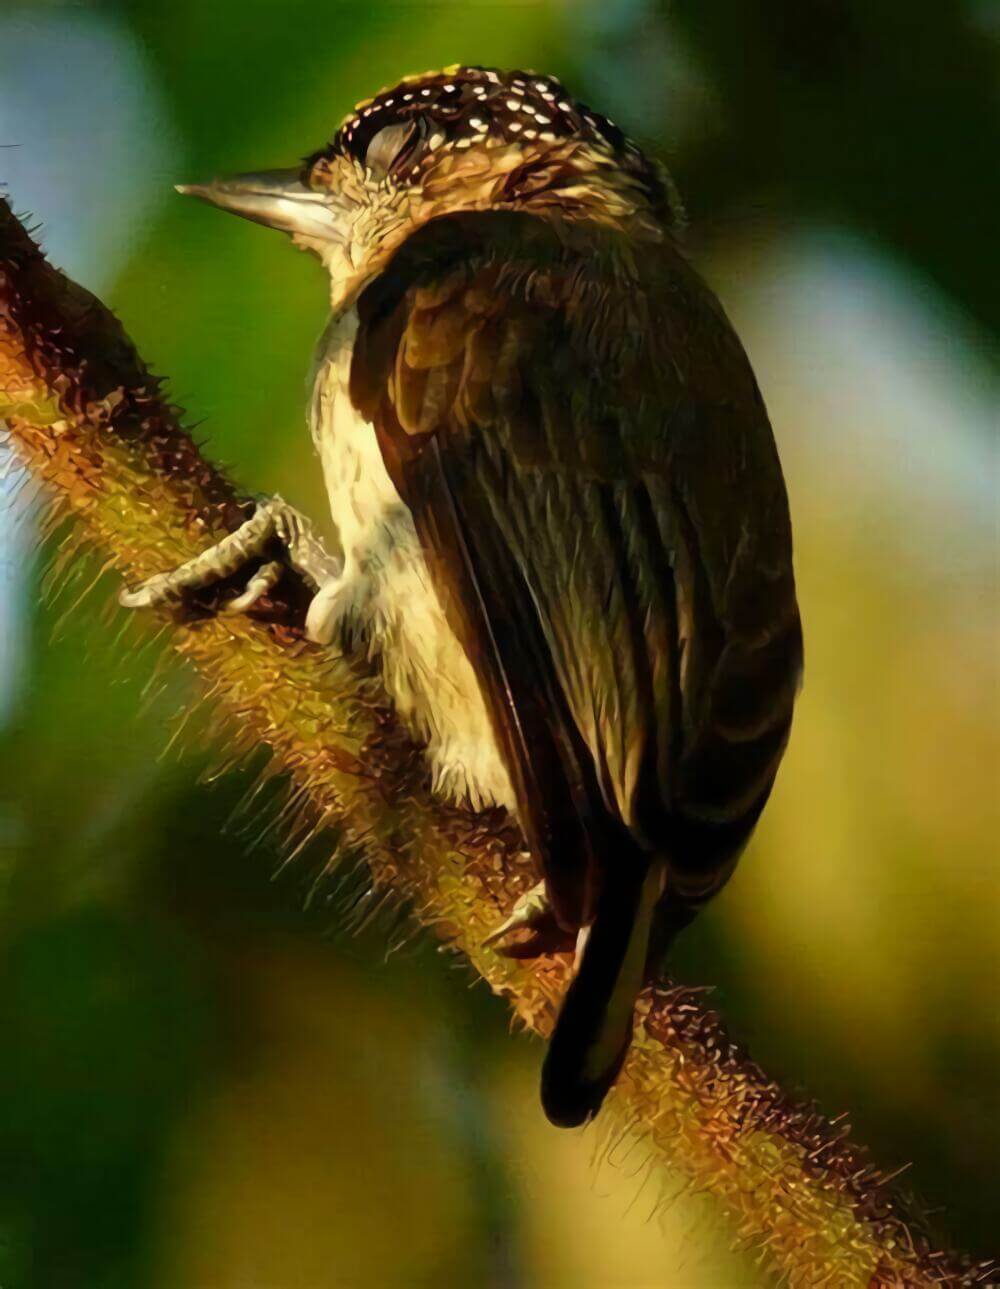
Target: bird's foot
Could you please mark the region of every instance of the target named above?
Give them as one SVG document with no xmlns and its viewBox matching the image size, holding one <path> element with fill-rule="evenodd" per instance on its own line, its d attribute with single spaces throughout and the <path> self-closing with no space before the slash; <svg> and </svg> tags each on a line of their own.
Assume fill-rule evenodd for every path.
<svg viewBox="0 0 1000 1289">
<path fill-rule="evenodd" d="M 243 591 L 221 608 L 219 612 L 236 613 L 247 611 L 275 586 L 287 565 L 294 568 L 315 592 L 337 576 L 341 565 L 324 548 L 310 521 L 278 496 L 259 504 L 251 518 L 207 550 L 173 570 L 153 576 L 132 590 L 126 589 L 119 594 L 119 602 L 127 608 L 153 608 L 181 602 L 185 595 L 234 576 L 266 554 L 269 545 L 278 542 L 284 549 L 284 559 L 272 559 L 260 564 L 252 573 Z"/>
<path fill-rule="evenodd" d="M 575 943 L 575 936 L 561 927 L 555 917 L 548 899 L 544 882 L 540 882 L 519 898 L 506 920 L 484 939 L 483 946 L 492 948 L 501 955 L 512 958 L 531 958 L 571 950 Z"/>
</svg>

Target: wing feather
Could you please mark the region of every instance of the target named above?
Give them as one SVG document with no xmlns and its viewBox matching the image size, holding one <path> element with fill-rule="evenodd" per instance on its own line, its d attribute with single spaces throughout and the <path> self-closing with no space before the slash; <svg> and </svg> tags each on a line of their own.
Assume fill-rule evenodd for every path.
<svg viewBox="0 0 1000 1289">
<path fill-rule="evenodd" d="M 787 504 L 770 426 L 745 356 L 715 299 L 671 245 L 650 245 L 638 271 L 629 250 L 608 233 L 581 234 L 530 217 L 492 214 L 440 218 L 412 237 L 360 301 L 351 397 L 375 426 L 387 466 L 414 519 L 446 610 L 476 667 L 518 798 L 522 825 L 542 864 L 558 914 L 569 927 L 586 920 L 604 868 L 637 852 L 666 854 L 680 886 L 700 898 L 725 879 L 770 790 L 787 735 L 802 660 Z"/>
</svg>

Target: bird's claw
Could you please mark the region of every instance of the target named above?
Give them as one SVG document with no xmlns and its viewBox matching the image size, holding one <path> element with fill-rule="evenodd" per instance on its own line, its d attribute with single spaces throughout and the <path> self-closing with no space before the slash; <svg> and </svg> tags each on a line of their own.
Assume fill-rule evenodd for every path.
<svg viewBox="0 0 1000 1289">
<path fill-rule="evenodd" d="M 237 614 L 247 612 L 277 584 L 285 570 L 285 566 L 280 560 L 264 563 L 249 580 L 243 592 L 220 607 L 219 612 L 223 614 Z"/>
<path fill-rule="evenodd" d="M 519 898 L 509 916 L 482 941 L 484 947 L 490 947 L 503 956 L 514 958 L 532 958 L 573 948 L 574 936 L 559 926 L 549 902 L 544 881 L 540 882 Z"/>
<path fill-rule="evenodd" d="M 126 608 L 154 608 L 180 602 L 187 593 L 198 590 L 233 576 L 264 554 L 269 544 L 276 540 L 285 548 L 287 564 L 298 572 L 315 592 L 338 573 L 339 564 L 327 553 L 308 520 L 278 496 L 259 503 L 252 517 L 209 549 L 171 571 L 155 575 L 132 590 L 123 589 L 118 600 Z M 285 566 L 281 560 L 271 560 L 261 565 L 250 578 L 244 591 L 219 610 L 226 613 L 245 612 L 270 591 L 280 578 Z"/>
</svg>

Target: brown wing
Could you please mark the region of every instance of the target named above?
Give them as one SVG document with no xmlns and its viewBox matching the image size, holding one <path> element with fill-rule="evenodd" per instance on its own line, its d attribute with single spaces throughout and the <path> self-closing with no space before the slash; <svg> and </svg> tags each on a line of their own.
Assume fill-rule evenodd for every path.
<svg viewBox="0 0 1000 1289">
<path fill-rule="evenodd" d="M 568 926 L 587 920 L 607 866 L 652 852 L 666 855 L 680 890 L 698 900 L 721 884 L 766 800 L 788 732 L 802 658 L 786 498 L 770 428 L 746 358 L 715 299 L 678 253 L 667 245 L 644 247 L 637 262 L 616 234 L 562 227 L 527 216 L 491 213 L 438 219 L 412 238 L 361 298 L 350 389 L 356 405 L 375 427 L 389 471 L 412 514 L 445 608 L 477 670 L 516 792 L 527 840 L 539 857 L 558 916 Z"/>
</svg>

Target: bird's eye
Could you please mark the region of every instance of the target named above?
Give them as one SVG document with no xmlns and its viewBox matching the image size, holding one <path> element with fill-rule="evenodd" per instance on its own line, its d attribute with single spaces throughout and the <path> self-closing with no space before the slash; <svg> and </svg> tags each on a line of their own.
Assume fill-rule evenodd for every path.
<svg viewBox="0 0 1000 1289">
<path fill-rule="evenodd" d="M 407 155 L 418 134 L 418 124 L 412 119 L 383 127 L 371 138 L 365 153 L 364 163 L 376 177 L 383 178 L 392 172 L 397 162 Z"/>
</svg>

